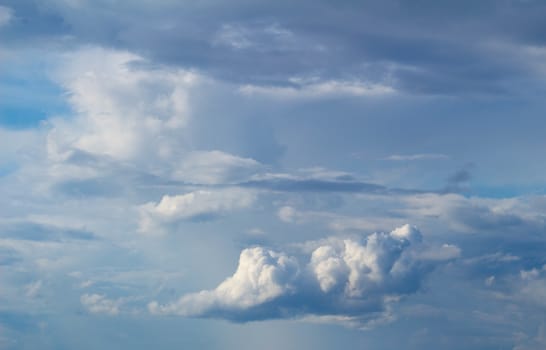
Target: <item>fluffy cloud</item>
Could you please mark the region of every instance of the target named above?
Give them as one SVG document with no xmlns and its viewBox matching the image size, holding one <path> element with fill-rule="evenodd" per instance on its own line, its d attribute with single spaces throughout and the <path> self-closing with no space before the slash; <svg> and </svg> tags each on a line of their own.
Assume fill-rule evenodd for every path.
<svg viewBox="0 0 546 350">
<path fill-rule="evenodd" d="M 228 278 L 216 288 L 182 296 L 177 302 L 164 305 L 155 302 L 149 303 L 149 311 L 158 314 L 173 314 L 196 317 L 214 317 L 240 321 L 274 318 L 319 316 L 346 321 L 363 327 L 385 316 L 393 302 L 404 296 L 415 293 L 428 273 L 435 267 L 458 256 L 460 252 L 456 247 L 446 245 L 439 247 L 424 244 L 421 233 L 414 227 L 406 225 L 387 233 L 375 233 L 365 237 L 341 239 L 336 237 L 325 240 L 305 243 L 301 255 L 295 256 L 258 247 L 245 249 L 241 253 L 238 267 L 234 275 Z"/>
<path fill-rule="evenodd" d="M 179 145 L 175 144 L 176 138 L 169 134 L 184 127 L 189 120 L 188 91 L 199 80 L 195 74 L 177 69 L 145 69 L 146 61 L 137 55 L 128 52 L 107 50 L 99 48 L 89 48 L 65 55 L 64 63 L 57 75 L 60 85 L 69 93 L 68 100 L 73 110 L 77 113 L 76 119 L 66 122 L 55 120 L 49 139 L 49 155 L 59 157 L 73 149 L 92 154 L 106 156 L 119 160 L 129 160 L 145 156 L 164 157 L 174 152 Z"/>
<path fill-rule="evenodd" d="M 74 114 L 71 118 L 52 118 L 48 121 L 47 142 L 48 174 L 59 189 L 77 187 L 77 193 L 90 191 L 112 193 L 124 187 L 128 173 L 133 180 L 140 178 L 166 183 L 173 181 L 195 184 L 221 184 L 242 182 L 248 179 L 261 168 L 261 164 L 250 158 L 244 158 L 219 150 L 196 150 L 192 148 L 189 125 L 191 118 L 191 93 L 209 80 L 193 72 L 176 68 L 150 66 L 150 62 L 138 55 L 129 52 L 92 47 L 88 47 L 62 55 L 60 64 L 54 75 L 57 82 L 66 92 L 67 101 Z M 123 175 L 124 180 L 120 181 L 118 175 Z"/>
<path fill-rule="evenodd" d="M 233 210 L 247 208 L 254 203 L 256 196 L 255 192 L 239 189 L 226 189 L 224 190 L 200 190 L 180 195 L 173 196 L 165 195 L 158 203 L 152 202 L 140 206 L 140 223 L 139 228 L 140 232 L 148 234 L 155 234 L 165 232 L 165 227 L 186 220 L 206 220 Z"/>
<path fill-rule="evenodd" d="M 166 314 L 173 313 L 186 316 L 205 315 L 218 315 L 226 313 L 225 317 L 230 318 L 230 311 L 235 314 L 241 311 L 250 309 L 277 299 L 293 289 L 299 272 L 298 264 L 295 258 L 259 247 L 242 250 L 237 271 L 223 282 L 214 290 L 201 292 L 184 296 L 176 303 L 164 306 L 160 306 L 157 302 L 150 303 L 149 308 L 152 313 L 159 313 Z"/>
</svg>

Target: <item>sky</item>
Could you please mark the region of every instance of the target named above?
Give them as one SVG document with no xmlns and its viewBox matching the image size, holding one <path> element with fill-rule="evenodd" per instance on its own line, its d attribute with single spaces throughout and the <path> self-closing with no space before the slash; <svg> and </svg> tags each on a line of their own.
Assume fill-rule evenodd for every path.
<svg viewBox="0 0 546 350">
<path fill-rule="evenodd" d="M 539 0 L 293 1 L 57 0 L 0 0 L 0 301 L 0 349 L 256 349 L 480 349 L 541 350 L 546 348 L 546 131 L 546 2 Z"/>
</svg>

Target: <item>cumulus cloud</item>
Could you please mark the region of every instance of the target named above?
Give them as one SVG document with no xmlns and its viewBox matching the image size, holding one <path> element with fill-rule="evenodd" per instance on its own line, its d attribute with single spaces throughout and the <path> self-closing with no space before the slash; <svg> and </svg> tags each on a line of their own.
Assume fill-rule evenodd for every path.
<svg viewBox="0 0 546 350">
<path fill-rule="evenodd" d="M 71 150 L 76 149 L 87 153 L 106 156 L 120 160 L 127 160 L 146 155 L 161 157 L 170 154 L 177 147 L 172 143 L 175 137 L 166 137 L 172 132 L 185 126 L 189 119 L 188 90 L 199 79 L 195 74 L 178 69 L 145 69 L 146 61 L 140 56 L 127 52 L 91 47 L 67 54 L 63 58 L 63 64 L 57 74 L 58 83 L 68 92 L 68 100 L 72 108 L 76 113 L 76 119 L 68 121 L 55 120 L 49 138 L 48 150 L 51 157 L 61 157 Z"/>
<path fill-rule="evenodd" d="M 254 203 L 256 196 L 255 192 L 239 189 L 225 189 L 223 190 L 200 190 L 180 195 L 171 196 L 167 195 L 163 196 L 159 202 L 150 202 L 139 207 L 140 213 L 140 222 L 139 229 L 141 233 L 152 234 L 164 233 L 166 226 L 174 224 L 178 222 L 187 220 L 192 221 L 207 220 L 230 211 L 234 210 L 247 208 Z"/>
<path fill-rule="evenodd" d="M 188 316 L 201 315 L 232 310 L 235 314 L 239 310 L 250 309 L 278 298 L 294 287 L 292 285 L 298 275 L 298 265 L 295 258 L 259 247 L 242 250 L 237 271 L 223 282 L 213 291 L 205 291 L 184 296 L 176 303 L 165 306 L 152 302 L 149 306 L 151 313 L 174 313 Z"/>
<path fill-rule="evenodd" d="M 153 65 L 141 56 L 130 52 L 96 47 L 87 47 L 60 56 L 60 64 L 54 75 L 56 82 L 65 90 L 67 101 L 74 115 L 70 118 L 50 118 L 47 125 L 47 147 L 48 173 L 56 189 L 68 194 L 113 194 L 123 188 L 129 174 L 131 179 L 144 178 L 164 183 L 175 181 L 194 184 L 221 184 L 243 182 L 260 170 L 262 165 L 253 159 L 241 157 L 219 150 L 197 150 L 192 147 L 189 126 L 191 118 L 191 94 L 208 80 L 199 74 L 184 69 Z M 124 175 L 121 182 L 117 175 Z"/>
<path fill-rule="evenodd" d="M 421 233 L 413 226 L 406 225 L 387 233 L 375 233 L 368 236 L 343 239 L 336 237 L 321 241 L 306 242 L 298 256 L 261 247 L 248 248 L 242 251 L 236 272 L 214 289 L 185 295 L 176 302 L 162 305 L 155 301 L 149 304 L 149 311 L 156 314 L 174 314 L 191 317 L 208 317 L 223 318 L 240 322 L 263 319 L 319 316 L 354 324 L 364 327 L 382 318 L 390 312 L 391 304 L 402 297 L 416 292 L 429 272 L 436 267 L 460 255 L 458 248 L 451 246 L 432 246 L 424 243 Z"/>
</svg>

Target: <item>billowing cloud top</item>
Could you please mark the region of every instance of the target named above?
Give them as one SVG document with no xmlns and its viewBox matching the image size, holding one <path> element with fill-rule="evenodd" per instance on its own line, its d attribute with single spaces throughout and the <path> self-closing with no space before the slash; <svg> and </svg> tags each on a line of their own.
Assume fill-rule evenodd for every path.
<svg viewBox="0 0 546 350">
<path fill-rule="evenodd" d="M 406 225 L 394 230 L 390 233 L 375 233 L 363 238 L 345 239 L 333 237 L 325 241 L 307 242 L 307 246 L 313 246 L 311 253 L 294 256 L 259 247 L 242 250 L 236 272 L 213 290 L 208 290 L 182 296 L 177 302 L 160 306 L 156 301 L 148 305 L 150 312 L 158 314 L 175 314 L 187 316 L 224 318 L 240 321 L 283 317 L 324 316 L 338 316 L 346 322 L 351 322 L 363 327 L 369 322 L 385 316 L 391 303 L 406 295 L 416 292 L 431 269 L 459 256 L 460 252 L 457 247 L 444 245 L 439 247 L 428 246 L 423 243 L 421 234 L 414 226 Z"/>
</svg>

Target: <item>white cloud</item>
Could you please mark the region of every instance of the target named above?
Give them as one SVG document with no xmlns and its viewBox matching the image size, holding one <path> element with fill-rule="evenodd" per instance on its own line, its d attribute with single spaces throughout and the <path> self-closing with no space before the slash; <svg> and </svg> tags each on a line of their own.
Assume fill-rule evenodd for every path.
<svg viewBox="0 0 546 350">
<path fill-rule="evenodd" d="M 121 300 L 112 300 L 107 298 L 103 295 L 97 294 L 83 294 L 80 299 L 81 304 L 86 308 L 89 312 L 97 314 L 118 315 L 120 311 Z"/>
<path fill-rule="evenodd" d="M 309 242 L 305 245 L 312 250 L 299 256 L 292 256 L 286 253 L 276 252 L 260 247 L 242 250 L 237 271 L 214 289 L 185 295 L 176 302 L 164 305 L 155 302 L 149 303 L 149 310 L 153 313 L 200 317 L 219 317 L 239 321 L 245 321 L 268 318 L 321 316 L 333 319 L 339 318 L 363 325 L 384 318 L 391 305 L 401 297 L 416 292 L 422 281 L 431 269 L 459 255 L 459 251 L 449 246 L 438 247 L 425 244 L 419 231 L 414 227 L 405 225 L 389 233 L 375 233 L 366 237 L 344 239 L 335 237 L 322 241 Z"/>
<path fill-rule="evenodd" d="M 219 285 L 216 289 L 183 296 L 177 303 L 165 306 L 153 302 L 149 306 L 150 312 L 164 314 L 173 313 L 188 316 L 203 314 L 215 309 L 247 309 L 270 301 L 286 293 L 291 290 L 298 274 L 298 265 L 296 260 L 284 254 L 275 252 L 258 247 L 243 250 L 240 255 L 239 264 L 236 272 Z"/>
<path fill-rule="evenodd" d="M 13 13 L 12 9 L 4 6 L 0 6 L 0 27 L 5 26 L 9 24 L 13 18 Z"/>
<path fill-rule="evenodd" d="M 180 147 L 179 135 L 172 135 L 175 131 L 185 127 L 189 118 L 188 91 L 199 80 L 195 74 L 183 70 L 166 68 L 150 69 L 141 68 L 147 62 L 139 56 L 128 52 L 107 50 L 99 48 L 87 48 L 63 56 L 62 63 L 57 74 L 58 83 L 67 91 L 68 102 L 76 113 L 76 118 L 68 120 L 53 120 L 48 142 L 50 158 L 64 158 L 74 149 L 119 160 L 133 160 L 138 157 L 149 158 L 170 156 Z"/>
<path fill-rule="evenodd" d="M 155 234 L 164 233 L 166 225 L 174 224 L 180 221 L 205 219 L 234 210 L 247 208 L 255 202 L 256 196 L 255 192 L 239 189 L 226 189 L 222 190 L 200 190 L 180 195 L 173 196 L 165 195 L 158 203 L 152 202 L 140 206 L 140 223 L 139 228 L 140 232 L 148 234 Z"/>
<path fill-rule="evenodd" d="M 187 70 L 164 67 L 148 67 L 149 62 L 140 56 L 129 52 L 88 47 L 61 56 L 61 62 L 55 74 L 55 79 L 66 92 L 67 101 L 75 115 L 70 118 L 51 118 L 48 123 L 47 145 L 48 173 L 54 183 L 75 180 L 90 180 L 116 176 L 121 172 L 125 173 L 149 175 L 153 178 L 165 181 L 173 180 L 196 184 L 219 184 L 234 183 L 246 180 L 261 168 L 261 164 L 250 158 L 244 158 L 218 150 L 204 151 L 192 149 L 188 124 L 191 119 L 191 93 L 208 79 Z"/>
</svg>

